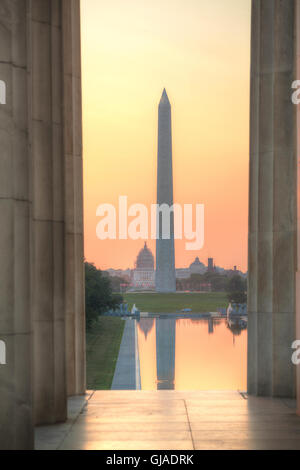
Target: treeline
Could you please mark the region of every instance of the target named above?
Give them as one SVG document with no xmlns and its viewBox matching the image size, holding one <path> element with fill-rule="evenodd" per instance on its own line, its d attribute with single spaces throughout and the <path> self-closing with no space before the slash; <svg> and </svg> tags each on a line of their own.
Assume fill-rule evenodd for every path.
<svg viewBox="0 0 300 470">
<path fill-rule="evenodd" d="M 247 301 L 247 280 L 238 274 L 230 276 L 214 272 L 208 272 L 204 274 L 192 274 L 189 279 L 177 279 L 177 290 L 195 292 L 199 291 L 205 292 L 209 291 L 214 292 L 227 292 L 229 302 L 244 303 Z"/>
<path fill-rule="evenodd" d="M 124 299 L 121 295 L 113 293 L 113 287 L 110 278 L 92 264 L 85 261 L 85 296 L 86 318 L 86 326 L 89 330 L 95 321 L 96 322 L 100 316 L 108 310 L 117 308 Z"/>
<path fill-rule="evenodd" d="M 238 274 L 231 276 L 226 275 L 215 272 L 208 272 L 203 274 L 191 274 L 190 278 L 184 279 L 180 279 L 180 284 L 184 285 L 184 284 L 192 286 L 210 284 L 212 292 L 228 292 L 237 290 L 240 291 L 247 291 L 247 280 Z"/>
<path fill-rule="evenodd" d="M 228 298 L 229 302 L 238 303 L 238 304 L 242 304 L 247 302 L 247 279 L 244 278 L 239 275 L 235 275 L 231 277 L 230 277 L 228 281 L 227 288 Z"/>
<path fill-rule="evenodd" d="M 104 272 L 103 275 L 105 275 L 109 277 L 111 284 L 112 289 L 114 293 L 122 292 L 126 291 L 130 284 L 130 283 L 128 280 L 121 277 L 115 276 L 109 276 L 108 274 Z"/>
</svg>

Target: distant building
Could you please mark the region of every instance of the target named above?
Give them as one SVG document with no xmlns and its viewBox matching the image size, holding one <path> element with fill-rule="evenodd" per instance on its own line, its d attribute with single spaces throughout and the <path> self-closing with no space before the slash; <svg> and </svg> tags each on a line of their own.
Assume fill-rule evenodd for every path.
<svg viewBox="0 0 300 470">
<path fill-rule="evenodd" d="M 176 269 L 176 279 L 186 279 L 190 278 L 192 274 L 204 274 L 207 270 L 206 266 L 199 260 L 198 256 L 193 263 L 187 268 Z"/>
<path fill-rule="evenodd" d="M 177 269 L 176 270 L 176 279 L 186 279 L 190 277 L 190 269 L 188 268 L 179 268 Z"/>
<path fill-rule="evenodd" d="M 214 272 L 215 270 L 214 263 L 214 259 L 212 258 L 208 258 L 208 266 L 207 271 L 210 272 Z"/>
<path fill-rule="evenodd" d="M 134 269 L 128 269 L 124 270 L 120 269 L 108 269 L 102 273 L 113 278 L 115 277 L 122 278 L 125 283 L 130 283 L 131 287 L 135 289 L 139 288 L 153 290 L 152 280 L 154 275 L 154 260 L 152 254 L 145 243 L 145 246 L 138 255 L 142 256 L 136 260 L 135 267 Z M 247 279 L 247 272 L 243 273 L 235 266 L 231 269 L 227 270 L 214 264 L 214 258 L 208 258 L 208 266 L 205 266 L 200 260 L 198 256 L 189 267 L 176 269 L 176 281 L 189 280 L 192 275 L 199 274 L 201 275 L 207 272 L 212 272 L 231 277 L 237 275 Z M 210 285 L 204 283 L 196 288 L 203 291 L 209 291 Z M 184 290 L 188 286 L 185 284 L 177 283 L 177 290 Z"/>
<path fill-rule="evenodd" d="M 138 289 L 149 290 L 153 290 L 155 287 L 155 281 L 154 258 L 152 252 L 148 248 L 146 242 L 144 247 L 139 253 L 136 260 L 135 268 L 132 272 L 132 281 L 131 286 Z"/>
<path fill-rule="evenodd" d="M 198 256 L 193 263 L 189 266 L 190 275 L 195 274 L 204 274 L 207 270 L 206 266 L 201 262 L 200 261 Z"/>
<path fill-rule="evenodd" d="M 237 269 L 237 266 L 234 266 L 234 268 L 230 270 L 227 270 L 227 275 L 230 277 L 236 276 L 238 275 L 244 278 L 247 277 L 244 273 Z"/>
<path fill-rule="evenodd" d="M 122 278 L 126 280 L 130 280 L 131 276 L 131 270 L 129 269 L 124 270 L 120 269 L 116 270 L 117 269 L 108 269 L 107 268 L 106 273 L 108 273 L 110 277 L 117 277 Z"/>
</svg>

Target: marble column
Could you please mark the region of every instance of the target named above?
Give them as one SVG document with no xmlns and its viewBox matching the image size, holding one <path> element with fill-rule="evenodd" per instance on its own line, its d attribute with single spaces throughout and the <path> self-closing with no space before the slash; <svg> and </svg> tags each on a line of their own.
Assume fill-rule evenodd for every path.
<svg viewBox="0 0 300 470">
<path fill-rule="evenodd" d="M 249 315 L 248 348 L 248 393 L 257 395 L 281 397 L 295 397 L 295 369 L 291 360 L 291 345 L 295 337 L 295 295 L 297 206 L 296 201 L 296 112 L 291 100 L 291 87 L 295 74 L 295 46 L 294 35 L 295 5 L 294 0 L 252 0 L 251 85 L 250 185 L 249 228 L 249 268 L 248 311 Z"/>
<path fill-rule="evenodd" d="M 28 129 L 27 85 L 28 57 L 27 24 L 28 2 L 24 0 L 0 0 L 0 78 L 5 84 L 6 93 L 4 104 L 0 104 L 0 208 L 1 218 L 0 241 L 0 340 L 5 343 L 6 364 L 0 365 L 0 449 L 33 449 L 32 382 L 32 333 L 30 299 L 30 211 Z"/>
<path fill-rule="evenodd" d="M 297 210 L 298 214 L 297 221 L 297 262 L 296 285 L 296 340 L 300 341 L 300 103 L 297 107 Z M 296 0 L 296 64 L 297 80 L 300 80 L 300 0 Z M 297 384 L 297 408 L 299 416 L 300 414 L 300 364 L 298 364 L 296 368 L 297 374 L 296 382 Z"/>
<path fill-rule="evenodd" d="M 79 0 L 0 0 L 0 83 L 1 87 L 0 114 L 0 208 L 2 220 L 0 235 L 0 342 L 5 354 L 5 364 L 0 363 L 0 449 L 33 449 L 33 425 L 61 422 L 67 418 L 67 394 L 85 393 L 85 354 L 82 200 L 81 101 L 80 61 L 80 21 Z M 70 337 L 76 352 L 66 360 L 66 343 Z M 75 324 L 65 328 L 66 317 L 71 310 Z"/>
<path fill-rule="evenodd" d="M 65 204 L 65 277 L 66 321 L 66 349 L 67 389 L 68 395 L 84 394 L 86 389 L 85 370 L 85 312 L 84 289 L 84 278 L 83 223 L 83 205 L 82 156 L 81 87 L 80 0 L 62 0 L 63 14 L 63 76 L 64 98 L 64 144 L 65 188 L 64 198 Z"/>
<path fill-rule="evenodd" d="M 60 0 L 31 0 L 31 114 L 32 126 L 30 136 L 32 151 L 32 184 L 33 196 L 32 219 L 32 269 L 34 336 L 34 411 L 36 424 L 48 424 L 65 421 L 67 415 L 67 404 L 65 354 L 65 286 L 64 267 L 65 245 L 64 196 L 64 164 L 62 104 L 63 100 L 62 74 L 63 68 L 62 45 L 62 5 Z"/>
</svg>

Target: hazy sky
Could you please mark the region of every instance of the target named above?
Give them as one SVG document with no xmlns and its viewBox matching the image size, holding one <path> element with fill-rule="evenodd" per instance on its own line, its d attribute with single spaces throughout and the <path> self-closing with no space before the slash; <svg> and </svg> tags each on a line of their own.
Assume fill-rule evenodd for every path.
<svg viewBox="0 0 300 470">
<path fill-rule="evenodd" d="M 185 251 L 185 241 L 176 241 L 176 267 L 188 266 L 197 255 L 205 263 L 208 256 L 214 257 L 217 264 L 228 268 L 236 264 L 243 270 L 247 269 L 248 171 L 249 147 L 249 81 L 250 59 L 250 0 L 81 0 L 82 10 L 83 129 L 84 133 L 85 233 L 85 257 L 101 268 L 132 268 L 138 251 L 143 245 L 144 241 L 99 241 L 96 236 L 96 208 L 103 203 L 117 204 L 119 195 L 127 195 L 130 203 L 143 203 L 149 206 L 156 201 L 157 119 L 157 108 L 163 88 L 166 87 L 172 106 L 173 136 L 174 203 L 205 203 L 205 246 L 200 252 Z M 155 241 L 148 244 L 155 254 Z"/>
</svg>

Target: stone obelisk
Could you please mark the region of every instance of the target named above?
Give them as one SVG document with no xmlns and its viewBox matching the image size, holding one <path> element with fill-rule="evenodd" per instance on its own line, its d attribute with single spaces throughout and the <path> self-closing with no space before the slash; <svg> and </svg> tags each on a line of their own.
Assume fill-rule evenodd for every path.
<svg viewBox="0 0 300 470">
<path fill-rule="evenodd" d="M 158 206 L 167 205 L 171 208 L 173 205 L 173 180 L 172 157 L 172 137 L 171 114 L 171 106 L 165 88 L 159 104 L 158 123 L 158 152 L 157 175 L 157 202 Z M 159 211 L 158 218 L 156 249 L 156 291 L 164 293 L 172 292 L 176 291 L 175 259 L 174 238 L 174 214 L 170 211 L 169 219 L 170 223 L 170 232 L 167 239 L 163 238 L 162 228 L 163 226 L 162 221 L 163 219 L 161 210 Z"/>
</svg>

